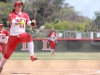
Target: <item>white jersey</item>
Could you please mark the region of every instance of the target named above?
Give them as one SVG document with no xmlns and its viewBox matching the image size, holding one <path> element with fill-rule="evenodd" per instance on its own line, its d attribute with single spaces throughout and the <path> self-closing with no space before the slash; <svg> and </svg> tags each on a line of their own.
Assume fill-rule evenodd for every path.
<svg viewBox="0 0 100 75">
<path fill-rule="evenodd" d="M 14 36 L 17 35 L 24 33 L 25 33 L 26 25 L 27 23 L 29 25 L 31 22 L 28 15 L 26 13 L 22 12 L 18 13 L 17 12 L 13 12 L 9 15 L 10 27 L 11 25 L 10 30 L 10 35 Z M 20 25 L 19 23 L 19 25 L 15 25 L 16 22 L 21 22 L 19 21 L 24 20 L 25 24 L 24 25 Z"/>
<path fill-rule="evenodd" d="M 55 32 L 51 33 L 50 33 L 48 37 L 49 37 L 49 40 L 55 42 L 57 38 L 57 36 Z"/>
<path fill-rule="evenodd" d="M 3 43 L 7 40 L 5 39 L 8 39 L 8 32 L 6 30 L 2 30 L 1 32 L 0 30 L 0 43 Z"/>
</svg>

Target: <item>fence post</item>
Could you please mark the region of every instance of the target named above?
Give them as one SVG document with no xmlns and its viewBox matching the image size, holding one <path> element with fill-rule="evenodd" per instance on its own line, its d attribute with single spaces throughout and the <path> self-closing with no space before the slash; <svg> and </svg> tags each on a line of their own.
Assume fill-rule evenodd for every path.
<svg viewBox="0 0 100 75">
<path fill-rule="evenodd" d="M 91 39 L 95 38 L 93 36 L 93 32 L 94 31 L 90 32 L 90 39 Z"/>
</svg>

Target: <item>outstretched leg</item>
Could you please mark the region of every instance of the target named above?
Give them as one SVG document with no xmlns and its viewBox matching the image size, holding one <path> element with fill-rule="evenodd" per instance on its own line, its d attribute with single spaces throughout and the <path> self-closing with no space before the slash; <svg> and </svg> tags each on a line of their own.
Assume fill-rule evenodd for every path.
<svg viewBox="0 0 100 75">
<path fill-rule="evenodd" d="M 32 42 L 28 42 L 27 44 L 30 55 L 31 60 L 34 61 L 38 59 L 35 55 L 34 57 L 34 45 L 33 40 Z"/>
<path fill-rule="evenodd" d="M 33 39 L 28 33 L 24 33 L 20 35 L 20 37 L 19 41 L 22 42 L 27 42 L 27 44 L 30 55 L 31 60 L 33 61 L 37 60 L 37 58 L 34 54 L 34 46 Z"/>
</svg>

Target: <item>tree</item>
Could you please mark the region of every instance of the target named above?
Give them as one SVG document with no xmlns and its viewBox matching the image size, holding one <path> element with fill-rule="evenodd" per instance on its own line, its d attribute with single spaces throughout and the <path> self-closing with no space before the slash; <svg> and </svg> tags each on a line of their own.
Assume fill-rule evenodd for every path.
<svg viewBox="0 0 100 75">
<path fill-rule="evenodd" d="M 54 27 L 54 29 L 59 30 L 65 30 L 76 31 L 74 30 L 81 31 L 85 31 L 85 27 L 86 28 L 84 24 L 84 23 L 75 22 L 71 21 L 60 21 L 56 23 L 49 22 L 51 23 L 45 23 L 45 25 L 44 25 L 46 29 L 51 29 L 53 25 Z"/>
<path fill-rule="evenodd" d="M 2 2 L 6 2 L 6 0 L 0 0 Z"/>
<path fill-rule="evenodd" d="M 71 4 L 65 3 L 63 2 L 66 0 L 25 0 L 25 7 L 24 5 L 25 9 L 24 8 L 25 12 L 27 12 L 29 16 L 31 19 L 32 21 L 32 19 L 36 19 L 38 27 L 37 25 L 37 29 L 38 28 L 42 25 L 49 23 L 53 23 L 51 24 L 53 25 L 56 19 L 56 22 L 59 20 L 61 25 L 61 22 L 63 25 L 63 22 L 66 24 L 65 22 L 64 21 L 72 22 L 79 24 L 77 23 L 81 24 L 79 25 L 86 24 L 84 25 L 89 27 L 89 23 L 92 21 L 90 19 L 79 14 L 81 13 L 79 11 L 75 11 L 74 6 L 69 5 Z M 12 7 L 8 10 L 4 12 L 7 12 L 6 15 L 9 13 L 9 10 L 14 9 Z M 69 29 L 74 29 L 75 26 L 71 26 L 69 27 L 74 27 Z M 61 26 L 56 27 L 58 26 L 55 27 L 59 28 Z M 7 1 L 11 1 L 13 0 L 9 0 Z M 55 23 L 58 24 L 59 24 L 59 23 Z M 67 26 L 67 25 L 64 25 L 66 26 Z M 87 28 L 86 30 L 88 30 Z"/>
<path fill-rule="evenodd" d="M 27 4 L 26 11 L 27 13 L 31 13 L 29 15 L 31 14 L 35 14 L 35 10 L 36 11 L 36 19 L 38 22 L 39 27 L 45 23 L 45 22 L 49 22 L 55 20 L 56 17 L 57 19 L 58 15 L 58 14 L 62 5 L 64 0 L 34 0 L 32 4 L 32 6 L 29 2 L 30 5 L 30 7 L 29 8 L 32 8 L 30 9 L 28 9 L 28 8 L 29 4 L 28 6 Z M 35 15 L 31 15 L 31 18 L 34 18 L 35 16 Z"/>
<path fill-rule="evenodd" d="M 1 9 L 0 13 L 0 17 L 2 21 L 0 22 L 3 22 L 4 25 L 7 26 L 8 18 L 9 13 L 12 11 L 13 7 L 12 8 L 12 3 L 8 2 L 7 3 L 3 2 L 0 2 L 0 11 Z"/>
<path fill-rule="evenodd" d="M 100 31 L 100 11 L 95 11 L 94 14 L 95 14 L 95 18 L 91 24 L 92 25 L 91 29 L 93 29 L 95 31 Z"/>
</svg>

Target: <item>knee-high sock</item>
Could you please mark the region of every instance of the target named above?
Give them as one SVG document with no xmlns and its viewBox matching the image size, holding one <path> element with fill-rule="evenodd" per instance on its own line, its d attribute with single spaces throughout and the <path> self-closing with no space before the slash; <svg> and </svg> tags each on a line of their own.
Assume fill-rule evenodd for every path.
<svg viewBox="0 0 100 75">
<path fill-rule="evenodd" d="M 32 42 L 28 42 L 27 44 L 30 55 L 30 56 L 34 55 L 34 43 Z"/>
<path fill-rule="evenodd" d="M 53 49 L 53 54 L 55 51 L 55 49 Z"/>
<path fill-rule="evenodd" d="M 5 56 L 2 56 L 1 59 L 0 67 L 3 68 L 4 65 L 7 61 L 8 60 L 3 57 Z"/>
<path fill-rule="evenodd" d="M 51 53 L 54 53 L 56 51 L 53 49 L 51 49 Z"/>
</svg>

